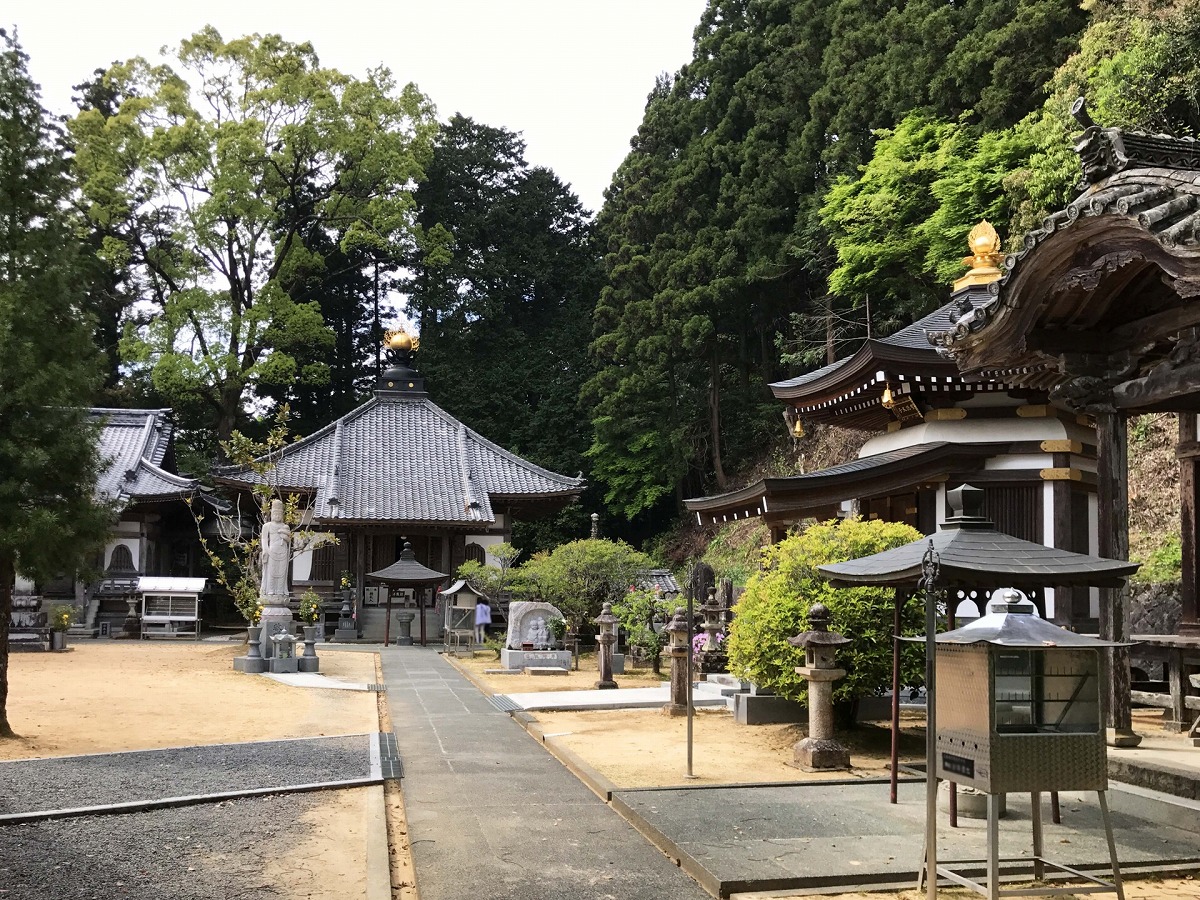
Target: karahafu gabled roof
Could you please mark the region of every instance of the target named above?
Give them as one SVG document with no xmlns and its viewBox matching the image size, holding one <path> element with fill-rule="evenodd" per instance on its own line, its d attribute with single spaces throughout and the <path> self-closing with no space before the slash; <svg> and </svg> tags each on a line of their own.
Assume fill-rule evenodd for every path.
<svg viewBox="0 0 1200 900">
<path fill-rule="evenodd" d="M 96 492 L 98 497 L 121 501 L 127 504 L 185 499 L 200 491 L 199 481 L 170 472 L 166 467 L 172 464 L 171 443 L 173 429 L 169 409 L 123 409 L 93 408 L 88 411 L 89 420 L 100 424 L 99 453 L 105 465 L 97 481 Z"/>
</svg>

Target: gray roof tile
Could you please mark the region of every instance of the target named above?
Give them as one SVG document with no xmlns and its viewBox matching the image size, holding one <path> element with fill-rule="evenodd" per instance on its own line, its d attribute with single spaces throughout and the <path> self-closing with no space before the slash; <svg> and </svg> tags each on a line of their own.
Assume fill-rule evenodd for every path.
<svg viewBox="0 0 1200 900">
<path fill-rule="evenodd" d="M 425 396 L 381 395 L 314 434 L 286 448 L 267 479 L 285 489 L 309 491 L 315 495 L 314 513 L 319 520 L 493 523 L 492 497 L 570 496 L 582 491 L 583 479 L 558 475 L 506 451 L 460 423 Z M 250 484 L 264 479 L 243 469 L 227 468 L 216 471 L 226 481 Z"/>
<path fill-rule="evenodd" d="M 169 409 L 137 410 L 94 408 L 88 411 L 89 419 L 102 424 L 98 444 L 101 458 L 107 463 L 96 482 L 97 496 L 122 499 L 130 503 L 183 498 L 197 492 L 199 481 L 168 472 L 162 466 L 169 449 L 173 430 Z"/>
<path fill-rule="evenodd" d="M 877 341 L 878 343 L 909 349 L 928 350 L 932 358 L 937 358 L 937 350 L 931 345 L 927 336 L 929 332 L 940 332 L 948 330 L 953 324 L 952 313 L 956 317 L 963 314 L 955 308 L 959 304 L 955 301 L 944 305 L 928 315 L 890 335 Z M 830 364 L 791 379 L 771 384 L 771 388 L 787 388 L 798 387 L 815 381 L 820 378 L 845 366 L 858 355 L 857 353 Z M 972 302 L 976 305 L 982 304 L 983 298 Z"/>
</svg>

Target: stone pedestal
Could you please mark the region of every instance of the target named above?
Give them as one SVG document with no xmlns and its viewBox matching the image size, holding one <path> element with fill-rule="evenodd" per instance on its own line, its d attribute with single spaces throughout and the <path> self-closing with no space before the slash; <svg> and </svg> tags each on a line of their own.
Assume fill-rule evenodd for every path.
<svg viewBox="0 0 1200 900">
<path fill-rule="evenodd" d="M 416 612 L 409 610 L 400 610 L 396 614 L 397 629 L 398 633 L 394 644 L 401 646 L 411 646 L 414 642 L 411 633 L 411 629 L 412 623 L 416 616 Z"/>
<path fill-rule="evenodd" d="M 670 649 L 669 654 L 671 661 L 671 701 L 662 707 L 663 714 L 670 716 L 682 716 L 687 714 L 687 692 L 690 675 L 688 669 L 687 648 Z"/>
<path fill-rule="evenodd" d="M 261 626 L 251 624 L 247 629 L 248 636 L 247 655 L 242 657 L 235 657 L 234 662 L 235 671 L 253 674 L 258 674 L 267 671 L 267 661 L 262 658 L 260 642 Z"/>
<path fill-rule="evenodd" d="M 299 672 L 299 659 L 295 657 L 280 658 L 278 657 L 272 657 L 269 661 L 269 670 L 272 674 L 295 673 Z"/>
<path fill-rule="evenodd" d="M 317 656 L 316 645 L 318 627 L 314 625 L 304 627 L 304 655 L 298 658 L 298 672 L 315 673 L 319 671 L 319 660 Z"/>
<path fill-rule="evenodd" d="M 596 689 L 614 689 L 618 687 L 613 677 L 613 671 L 612 660 L 615 635 L 602 633 L 598 638 L 598 655 L 599 681 L 595 684 Z"/>
<path fill-rule="evenodd" d="M 815 771 L 848 769 L 850 765 L 849 751 L 833 738 L 832 682 L 845 676 L 845 670 L 804 667 L 797 667 L 796 672 L 808 679 L 809 736 L 797 743 L 794 749 L 794 764 L 806 771 Z"/>
<path fill-rule="evenodd" d="M 504 669 L 519 671 L 529 667 L 545 668 L 550 667 L 559 667 L 565 670 L 570 670 L 572 659 L 571 652 L 566 650 L 533 650 L 525 651 L 521 650 L 503 649 L 501 653 L 501 664 Z"/>
<path fill-rule="evenodd" d="M 273 605 L 264 607 L 260 619 L 261 634 L 260 649 L 263 657 L 269 659 L 274 655 L 271 639 L 274 635 L 283 633 L 294 634 L 294 621 L 292 611 L 286 606 Z"/>
</svg>

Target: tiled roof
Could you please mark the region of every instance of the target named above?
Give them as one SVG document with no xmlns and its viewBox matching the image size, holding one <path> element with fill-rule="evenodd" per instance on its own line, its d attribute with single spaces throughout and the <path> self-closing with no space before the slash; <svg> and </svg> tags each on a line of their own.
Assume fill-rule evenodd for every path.
<svg viewBox="0 0 1200 900">
<path fill-rule="evenodd" d="M 96 490 L 99 497 L 122 499 L 129 503 L 176 499 L 193 495 L 199 488 L 198 480 L 169 473 L 162 466 L 169 449 L 172 432 L 168 409 L 134 410 L 95 408 L 88 411 L 89 418 L 102 424 L 99 440 L 99 453 L 107 464 L 98 479 Z"/>
<path fill-rule="evenodd" d="M 321 430 L 286 448 L 266 479 L 284 489 L 311 491 L 315 496 L 314 514 L 320 521 L 393 521 L 470 524 L 494 522 L 493 497 L 556 497 L 578 495 L 584 480 L 553 473 L 502 449 L 463 425 L 423 395 L 381 395 Z M 224 468 L 215 473 L 225 481 L 250 484 L 263 479 L 247 470 Z"/>
<path fill-rule="evenodd" d="M 928 350 L 932 359 L 937 359 L 937 351 L 931 345 L 927 335 L 931 332 L 939 332 L 947 330 L 962 313 L 957 300 L 946 304 L 933 312 L 889 336 L 873 342 L 880 344 L 915 350 Z M 798 387 L 815 381 L 846 366 L 864 351 L 859 352 L 830 364 L 791 379 L 772 384 L 769 386 L 776 389 Z"/>
</svg>

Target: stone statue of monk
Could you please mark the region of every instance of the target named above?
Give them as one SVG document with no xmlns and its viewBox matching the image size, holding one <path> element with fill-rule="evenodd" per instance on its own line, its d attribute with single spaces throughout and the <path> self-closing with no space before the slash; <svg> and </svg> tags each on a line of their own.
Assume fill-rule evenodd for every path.
<svg viewBox="0 0 1200 900">
<path fill-rule="evenodd" d="M 276 597 L 286 598 L 289 594 L 288 573 L 291 551 L 290 528 L 283 522 L 283 505 L 282 500 L 276 499 L 271 502 L 270 520 L 263 525 L 261 535 L 261 594 L 264 599 Z"/>
</svg>

